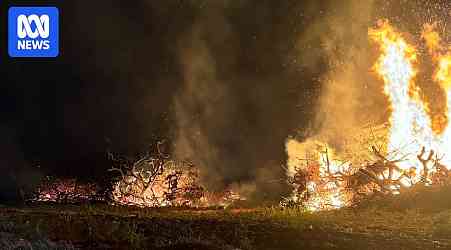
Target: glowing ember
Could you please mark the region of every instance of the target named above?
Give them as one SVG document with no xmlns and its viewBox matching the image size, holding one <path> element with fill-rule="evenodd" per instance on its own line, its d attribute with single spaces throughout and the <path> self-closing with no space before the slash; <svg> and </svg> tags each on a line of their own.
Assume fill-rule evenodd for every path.
<svg viewBox="0 0 451 250">
<path fill-rule="evenodd" d="M 222 192 L 218 193 L 207 192 L 200 184 L 199 175 L 199 170 L 188 162 L 171 160 L 168 156 L 161 153 L 158 143 L 157 148 L 158 152 L 153 156 L 144 157 L 136 161 L 121 157 L 117 158 L 113 154 L 109 154 L 109 157 L 113 162 L 115 166 L 108 171 L 120 173 L 117 180 L 113 182 L 111 193 L 104 193 L 100 195 L 96 185 L 80 184 L 74 179 L 68 179 L 64 180 L 60 179 L 53 180 L 49 179 L 42 184 L 37 191 L 37 195 L 32 201 L 48 201 L 62 203 L 71 203 L 98 200 L 100 196 L 104 201 L 107 195 L 112 199 L 112 203 L 123 205 L 132 205 L 142 207 L 163 207 L 170 206 L 203 207 L 215 206 L 226 207 L 238 201 L 246 200 L 232 189 L 227 189 Z"/>
<path fill-rule="evenodd" d="M 334 152 L 330 150 L 327 146 L 318 142 L 313 142 L 311 146 L 315 148 L 314 152 L 303 150 L 303 145 L 291 139 L 287 144 L 288 150 L 308 152 L 307 154 L 311 154 L 313 160 L 309 163 L 310 155 L 306 155 L 306 158 L 300 160 L 307 160 L 305 165 L 296 163 L 297 166 L 303 166 L 305 167 L 295 169 L 291 176 L 293 177 L 292 182 L 296 190 L 293 198 L 295 202 L 300 202 L 313 211 L 324 209 L 329 209 L 338 208 L 344 206 L 350 198 L 349 194 L 345 188 L 345 179 L 341 178 L 344 173 L 348 173 L 352 170 L 350 164 L 336 159 Z"/>
<path fill-rule="evenodd" d="M 158 206 L 185 205 L 193 205 L 192 203 L 202 197 L 203 193 L 203 189 L 195 183 L 197 179 L 197 173 L 183 164 L 178 165 L 171 161 L 164 161 L 153 158 L 147 161 L 139 161 L 133 168 L 122 174 L 121 179 L 115 184 L 112 195 L 115 202 L 122 204 L 153 207 Z"/>
<path fill-rule="evenodd" d="M 147 207 L 186 206 L 190 207 L 227 206 L 239 200 L 244 200 L 239 194 L 230 190 L 219 193 L 212 193 L 208 192 L 200 185 L 198 170 L 191 164 L 184 162 L 178 162 L 170 160 L 165 157 L 149 158 L 144 158 L 132 164 L 130 168 L 124 170 L 117 168 L 110 169 L 121 173 L 120 179 L 114 185 L 112 196 L 115 203 L 120 204 Z"/>
<path fill-rule="evenodd" d="M 36 195 L 31 201 L 44 202 L 67 203 L 75 203 L 92 201 L 100 199 L 99 191 L 98 187 L 94 184 L 79 183 L 74 179 L 53 179 L 49 178 L 43 182 L 37 190 Z"/>
</svg>

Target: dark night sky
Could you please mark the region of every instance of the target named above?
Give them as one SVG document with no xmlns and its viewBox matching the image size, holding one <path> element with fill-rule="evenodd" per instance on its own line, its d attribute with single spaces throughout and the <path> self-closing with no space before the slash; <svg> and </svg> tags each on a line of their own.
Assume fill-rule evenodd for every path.
<svg viewBox="0 0 451 250">
<path fill-rule="evenodd" d="M 9 139 L 4 141 L 4 147 L 15 148 L 27 162 L 38 163 L 53 174 L 74 176 L 101 175 L 110 164 L 105 160 L 105 152 L 109 147 L 116 152 L 133 155 L 147 149 L 154 142 L 163 138 L 171 138 L 171 127 L 172 97 L 183 80 L 176 49 L 178 39 L 188 32 L 208 1 L 175 1 L 94 1 L 86 3 L 80 1 L 54 1 L 60 10 L 61 22 L 61 41 L 60 58 L 49 60 L 12 59 L 7 56 L 6 38 L 1 39 L 2 44 L 0 107 L 0 129 Z M 218 77 L 226 80 L 240 79 L 237 88 L 249 89 L 259 84 L 252 79 L 271 78 L 275 81 L 291 81 L 290 88 L 276 94 L 272 105 L 285 105 L 280 110 L 296 106 L 300 98 L 308 91 L 316 92 L 314 83 L 303 83 L 299 81 L 304 75 L 286 67 L 287 53 L 291 50 L 297 34 L 302 31 L 287 20 L 286 12 L 294 12 L 295 1 L 287 1 L 282 4 L 277 1 L 246 1 L 234 11 L 227 11 L 225 17 L 237 34 L 233 39 L 235 58 L 227 58 L 228 44 L 212 36 L 208 37 L 213 55 L 224 68 L 218 66 Z M 283 137 L 299 125 L 299 119 L 287 117 L 274 110 L 266 119 L 285 119 L 287 125 L 279 132 L 277 159 L 283 157 Z M 245 121 L 234 129 L 246 129 L 264 135 L 270 131 L 256 124 L 261 118 L 255 117 L 253 121 Z M 13 1 L 2 1 L 2 36 L 6 37 L 6 15 L 8 5 L 18 5 Z M 238 98 L 246 111 L 239 116 L 252 115 L 257 107 L 248 106 L 248 100 Z M 41 4 L 46 1 L 15 1 L 21 5 L 32 5 L 37 2 Z M 249 85 L 241 87 L 244 78 L 249 78 Z M 296 92 L 300 84 L 305 90 Z"/>
</svg>

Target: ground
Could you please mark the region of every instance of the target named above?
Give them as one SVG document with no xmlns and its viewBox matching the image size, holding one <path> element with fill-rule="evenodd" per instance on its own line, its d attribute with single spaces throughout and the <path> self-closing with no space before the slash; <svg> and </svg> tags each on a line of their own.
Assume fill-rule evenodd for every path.
<svg viewBox="0 0 451 250">
<path fill-rule="evenodd" d="M 420 198 L 416 198 L 410 202 L 385 202 L 352 208 L 314 213 L 307 212 L 298 208 L 288 208 L 272 207 L 248 209 L 188 209 L 174 208 L 144 209 L 129 207 L 112 206 L 105 204 L 75 205 L 65 205 L 35 204 L 22 207 L 0 206 L 0 249 L 34 249 L 196 249 L 255 249 L 259 250 L 292 249 L 425 249 L 451 249 L 451 209 L 443 193 L 432 195 L 426 193 Z M 431 206 L 434 201 L 439 205 Z"/>
</svg>

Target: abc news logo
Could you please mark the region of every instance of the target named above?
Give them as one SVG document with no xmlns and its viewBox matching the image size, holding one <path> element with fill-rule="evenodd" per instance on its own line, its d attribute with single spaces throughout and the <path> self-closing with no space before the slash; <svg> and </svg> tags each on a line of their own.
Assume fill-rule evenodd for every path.
<svg viewBox="0 0 451 250">
<path fill-rule="evenodd" d="M 8 41 L 9 53 L 10 57 L 56 57 L 59 53 L 59 32 L 58 28 L 59 20 L 59 16 L 58 9 L 54 7 L 11 7 L 9 10 L 9 37 Z"/>
<path fill-rule="evenodd" d="M 26 15 L 19 15 L 17 19 L 17 35 L 20 40 L 18 40 L 17 49 L 20 50 L 41 49 L 48 50 L 50 47 L 50 40 L 34 40 L 35 38 L 39 37 L 43 39 L 47 39 L 49 36 L 49 15 L 42 15 L 39 17 L 36 15 L 24 16 Z M 32 30 L 31 25 L 34 23 L 36 27 L 35 31 Z M 26 40 L 27 37 L 33 39 L 33 40 Z"/>
</svg>

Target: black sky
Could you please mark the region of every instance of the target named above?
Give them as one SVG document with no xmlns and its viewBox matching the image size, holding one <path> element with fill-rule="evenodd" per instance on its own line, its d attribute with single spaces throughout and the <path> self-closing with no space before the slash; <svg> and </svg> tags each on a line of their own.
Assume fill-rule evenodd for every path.
<svg viewBox="0 0 451 250">
<path fill-rule="evenodd" d="M 0 105 L 0 130 L 11 138 L 4 141 L 5 147 L 16 148 L 25 161 L 32 164 L 38 164 L 50 174 L 83 177 L 103 174 L 109 164 L 105 157 L 105 151 L 109 149 L 122 154 L 135 155 L 146 150 L 155 142 L 172 136 L 172 99 L 183 80 L 176 43 L 188 33 L 209 1 L 175 1 L 91 1 L 87 3 L 79 1 L 2 1 L 1 78 Z M 278 140 L 273 142 L 266 139 L 265 143 L 276 143 L 278 149 L 270 160 L 283 160 L 283 142 L 285 135 L 297 128 L 301 119 L 279 113 L 288 108 L 291 115 L 299 105 L 300 96 L 305 103 L 311 103 L 318 87 L 314 81 L 301 81 L 312 77 L 316 72 L 301 72 L 288 67 L 287 55 L 293 48 L 296 36 L 303 29 L 298 26 L 315 18 L 307 17 L 299 23 L 287 20 L 287 13 L 294 12 L 293 7 L 300 6 L 294 1 L 244 1 L 233 10 L 227 9 L 225 17 L 234 31 L 233 48 L 213 36 L 206 37 L 214 58 L 218 64 L 218 78 L 240 82 L 233 86 L 242 90 L 236 90 L 238 106 L 243 108 L 242 121 L 237 121 L 235 131 L 244 130 L 262 137 L 272 130 L 259 123 L 265 119 L 281 119 L 286 126 L 277 131 Z M 61 19 L 60 56 L 55 59 L 12 59 L 7 56 L 6 35 L 8 6 L 53 4 L 59 7 Z M 283 81 L 290 82 L 290 88 L 274 93 L 274 100 L 267 100 L 269 113 L 267 118 L 253 117 L 261 107 L 253 105 L 251 100 L 246 100 L 252 87 L 260 85 L 270 91 L 277 89 L 268 85 Z M 272 79 L 268 83 L 258 81 L 264 78 Z M 233 49 L 233 59 L 226 54 Z M 304 110 L 299 110 L 299 117 L 303 116 Z M 298 92 L 299 86 L 305 90 Z M 272 96 L 265 94 L 264 99 Z"/>
</svg>

